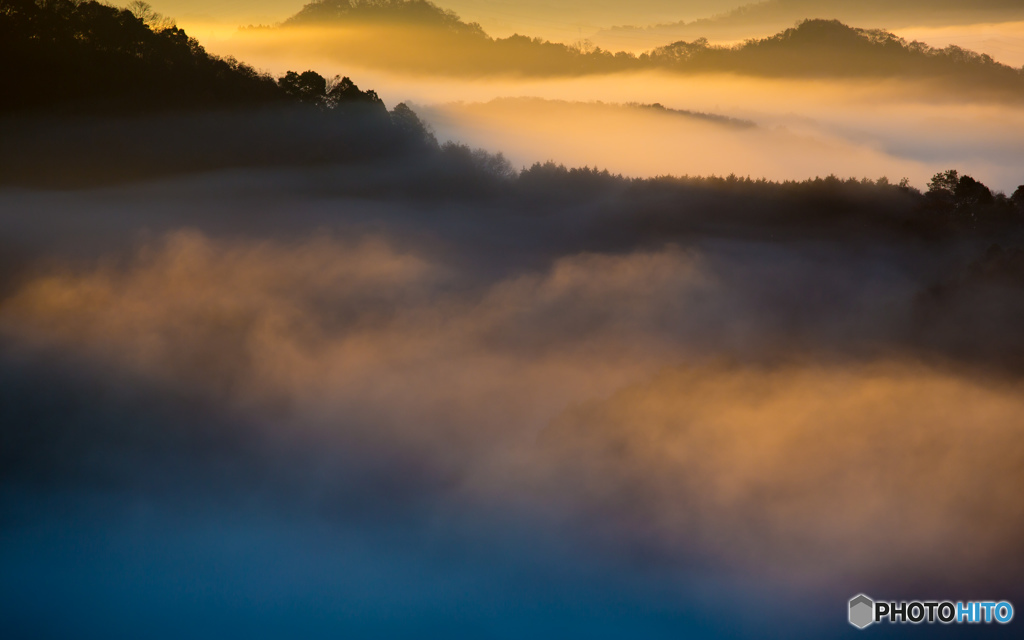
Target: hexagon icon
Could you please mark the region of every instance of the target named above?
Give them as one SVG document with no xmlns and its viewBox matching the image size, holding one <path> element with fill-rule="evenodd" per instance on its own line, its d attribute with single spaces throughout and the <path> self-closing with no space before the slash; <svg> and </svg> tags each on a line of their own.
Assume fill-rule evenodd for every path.
<svg viewBox="0 0 1024 640">
<path fill-rule="evenodd" d="M 873 613 L 874 603 L 870 598 L 860 593 L 849 601 L 849 622 L 860 630 L 873 623 Z"/>
</svg>

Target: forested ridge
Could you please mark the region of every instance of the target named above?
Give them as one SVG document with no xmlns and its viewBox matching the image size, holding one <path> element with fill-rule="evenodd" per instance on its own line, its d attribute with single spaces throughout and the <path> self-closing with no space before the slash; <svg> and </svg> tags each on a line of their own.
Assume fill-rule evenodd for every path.
<svg viewBox="0 0 1024 640">
<path fill-rule="evenodd" d="M 313 72 L 290 73 L 278 80 L 230 57 L 223 58 L 209 54 L 197 40 L 140 1 L 125 9 L 90 0 L 0 0 L 0 57 L 5 63 L 5 89 L 0 95 L 0 111 L 65 108 L 101 112 L 185 108 L 242 107 L 312 103 L 331 108 L 359 103 L 384 107 L 375 93 L 360 91 L 349 78 L 325 79 Z"/>
</svg>

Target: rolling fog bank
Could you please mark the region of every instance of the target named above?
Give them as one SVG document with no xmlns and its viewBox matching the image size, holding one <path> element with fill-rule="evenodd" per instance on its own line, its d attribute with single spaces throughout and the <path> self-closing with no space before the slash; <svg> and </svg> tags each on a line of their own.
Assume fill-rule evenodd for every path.
<svg viewBox="0 0 1024 640">
<path fill-rule="evenodd" d="M 277 151 L 308 148 L 312 110 L 226 123 L 214 116 L 144 116 L 105 124 L 105 140 L 123 140 L 122 155 L 82 156 L 95 147 L 58 128 L 62 148 L 36 147 L 36 176 L 9 175 L 0 197 L 4 255 L 0 317 L 4 402 L 5 563 L 36 566 L 37 581 L 9 592 L 5 614 L 18 627 L 62 631 L 61 621 L 43 623 L 33 607 L 48 583 L 62 584 L 57 600 L 89 602 L 93 628 L 107 630 L 125 605 L 148 614 L 118 624 L 132 634 L 149 627 L 168 599 L 217 626 L 247 620 L 272 637 L 286 609 L 303 611 L 309 636 L 373 628 L 401 635 L 426 626 L 460 636 L 565 624 L 584 638 L 595 628 L 747 637 L 757 623 L 757 603 L 770 602 L 790 636 L 830 634 L 834 619 L 784 617 L 797 598 L 844 599 L 851 583 L 883 593 L 912 593 L 923 581 L 956 595 L 984 588 L 1012 594 L 1021 521 L 1001 485 L 1019 469 L 1022 281 L 1020 200 L 997 199 L 967 178 L 926 195 L 890 183 L 830 180 L 799 184 L 700 179 L 633 180 L 542 164 L 520 173 L 500 157 L 458 146 L 398 147 L 367 157 L 345 135 L 323 136 L 325 157 L 252 154 L 269 140 Z M 716 596 L 749 602 L 751 617 L 710 625 L 700 619 L 720 611 Z M 64 153 L 94 170 L 70 184 L 46 171 Z M 746 131 L 751 124 L 661 112 L 654 115 Z M 199 591 L 233 599 L 230 609 L 204 613 Z M 961 517 L 964 498 L 982 493 L 996 497 Z M 69 565 L 62 553 L 87 544 L 95 550 Z M 452 610 L 478 610 L 471 630 Z M 276 133 L 254 138 L 251 128 L 277 122 Z M 337 618 L 337 607 L 354 599 L 361 607 Z M 936 569 L 933 558 L 955 553 L 957 558 Z"/>
<path fill-rule="evenodd" d="M 925 585 L 959 598 L 990 589 L 1014 598 L 1021 526 L 1012 479 L 1021 465 L 1021 345 L 1014 341 L 1024 307 L 1020 254 L 998 222 L 1005 249 L 993 254 L 984 228 L 918 229 L 890 219 L 913 194 L 895 187 L 839 183 L 826 188 L 665 183 L 677 214 L 663 219 L 635 213 L 654 183 L 636 188 L 597 173 L 539 169 L 516 178 L 493 171 L 494 160 L 478 153 L 460 167 L 460 183 L 414 182 L 394 164 L 222 170 L 78 190 L 7 187 L 0 194 L 5 261 L 0 318 L 1 423 L 4 563 L 31 580 L 5 584 L 4 616 L 16 628 L 62 633 L 70 622 L 39 616 L 38 599 L 65 604 L 93 629 L 170 637 L 192 627 L 180 618 L 275 638 L 287 624 L 313 638 L 370 629 L 396 636 L 513 637 L 565 624 L 569 638 L 635 632 L 648 636 L 753 637 L 765 619 L 795 638 L 835 634 L 846 621 L 831 615 L 790 617 L 795 603 L 843 601 L 851 588 L 909 597 Z M 872 223 L 859 215 L 819 218 L 839 203 L 853 212 L 893 210 Z M 744 614 L 725 616 L 725 601 L 742 603 Z"/>
</svg>

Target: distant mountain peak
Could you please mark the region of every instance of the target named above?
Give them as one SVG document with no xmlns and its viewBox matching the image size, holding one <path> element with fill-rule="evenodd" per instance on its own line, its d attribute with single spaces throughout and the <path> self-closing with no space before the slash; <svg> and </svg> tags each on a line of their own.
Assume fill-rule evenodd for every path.
<svg viewBox="0 0 1024 640">
<path fill-rule="evenodd" d="M 368 23 L 413 26 L 445 30 L 463 34 L 486 36 L 479 24 L 463 22 L 455 12 L 441 7 L 428 0 L 315 0 L 305 6 L 296 14 L 284 22 L 284 26 L 304 26 L 346 23 Z"/>
</svg>

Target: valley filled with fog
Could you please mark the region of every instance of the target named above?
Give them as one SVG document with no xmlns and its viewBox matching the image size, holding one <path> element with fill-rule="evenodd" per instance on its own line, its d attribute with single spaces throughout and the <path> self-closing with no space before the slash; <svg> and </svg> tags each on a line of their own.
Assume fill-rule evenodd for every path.
<svg viewBox="0 0 1024 640">
<path fill-rule="evenodd" d="M 213 7 L 226 25 L 278 21 L 260 29 L 221 28 L 195 40 L 152 12 L 57 0 L 54 4 L 0 0 L 0 53 L 23 60 L 0 107 L 0 616 L 15 637 L 496 638 L 824 638 L 852 633 L 844 611 L 850 597 L 1020 600 L 1024 511 L 1017 489 L 1024 464 L 1024 78 L 1017 62 L 928 45 L 839 23 L 814 21 L 736 48 L 690 41 L 653 55 L 603 57 L 589 45 L 508 41 L 467 27 L 475 10 L 512 11 L 553 29 L 583 10 L 603 29 L 632 14 L 645 25 L 697 20 L 741 5 L 706 0 L 677 13 L 665 2 L 521 4 L 465 2 L 462 21 L 427 5 L 430 23 L 334 25 L 275 26 L 303 8 L 270 3 Z M 979 28 L 971 16 L 892 24 L 935 36 Z M 1013 631 L 994 624 L 944 628 L 948 635 L 979 637 Z M 420 30 L 425 42 L 455 33 L 449 50 L 429 50 L 407 35 Z M 892 3 L 903 11 L 929 15 L 922 3 Z M 896 625 L 892 637 L 932 630 Z"/>
</svg>

